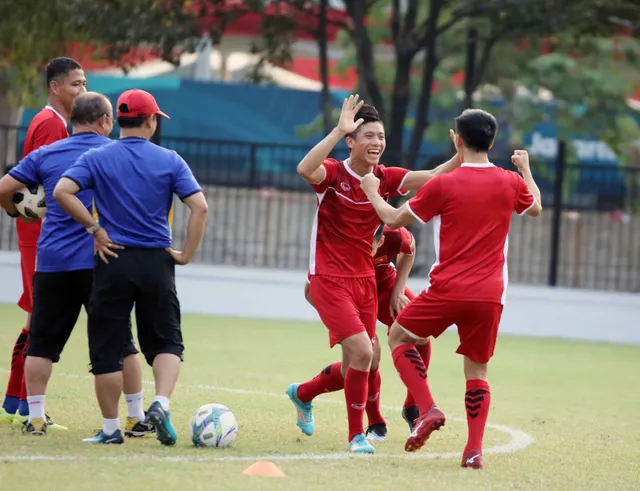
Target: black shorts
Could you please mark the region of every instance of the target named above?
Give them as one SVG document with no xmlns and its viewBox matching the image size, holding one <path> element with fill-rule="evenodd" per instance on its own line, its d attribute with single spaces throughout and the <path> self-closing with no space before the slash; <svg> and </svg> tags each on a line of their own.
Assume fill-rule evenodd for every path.
<svg viewBox="0 0 640 491">
<path fill-rule="evenodd" d="M 82 306 L 88 311 L 92 291 L 93 275 L 93 270 L 77 270 L 64 272 L 36 272 L 34 277 L 33 310 L 27 347 L 25 352 L 26 356 L 46 358 L 58 363 L 61 354 L 77 322 Z M 129 340 L 126 346 L 126 356 L 138 352 L 133 342 L 130 327 L 129 330 Z"/>
<path fill-rule="evenodd" d="M 182 339 L 180 307 L 175 286 L 175 264 L 171 255 L 163 249 L 126 248 L 118 251 L 118 258 L 109 258 L 109 265 L 96 258 L 94 272 L 94 289 L 89 311 L 88 330 L 92 373 L 97 375 L 121 371 L 123 366 L 123 348 L 127 342 L 130 314 L 134 306 L 140 350 L 145 356 L 147 362 L 150 366 L 158 354 L 174 354 L 182 360 L 184 348 Z"/>
</svg>

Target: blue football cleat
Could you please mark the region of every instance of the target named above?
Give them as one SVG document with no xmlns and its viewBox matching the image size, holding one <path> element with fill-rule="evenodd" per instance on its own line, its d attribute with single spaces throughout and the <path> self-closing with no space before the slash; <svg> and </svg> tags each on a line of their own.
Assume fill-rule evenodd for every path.
<svg viewBox="0 0 640 491">
<path fill-rule="evenodd" d="M 289 385 L 286 392 L 297 411 L 297 424 L 304 434 L 311 436 L 314 432 L 314 423 L 312 411 L 314 405 L 310 402 L 304 402 L 300 401 L 297 395 L 297 391 L 300 384 L 294 383 Z"/>
<path fill-rule="evenodd" d="M 170 418 L 170 413 L 164 410 L 158 401 L 154 401 L 151 405 L 147 413 L 148 420 L 155 428 L 157 439 L 164 445 L 170 446 L 175 444 L 177 440 L 177 435 Z"/>
<path fill-rule="evenodd" d="M 82 440 L 86 443 L 99 444 L 123 444 L 124 440 L 123 436 L 120 430 L 118 429 L 111 435 L 106 435 L 101 429 L 95 436 L 88 438 Z"/>
<path fill-rule="evenodd" d="M 364 432 L 355 436 L 349 444 L 349 451 L 355 453 L 359 453 L 374 454 L 374 448 L 369 442 L 366 438 Z"/>
</svg>

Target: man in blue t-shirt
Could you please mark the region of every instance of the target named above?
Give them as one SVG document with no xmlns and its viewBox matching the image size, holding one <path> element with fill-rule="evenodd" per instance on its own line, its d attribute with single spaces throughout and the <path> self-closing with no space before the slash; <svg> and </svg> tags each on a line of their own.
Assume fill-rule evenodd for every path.
<svg viewBox="0 0 640 491">
<path fill-rule="evenodd" d="M 70 118 L 73 128 L 72 136 L 31 152 L 0 181 L 0 203 L 12 217 L 17 215 L 11 199 L 16 191 L 26 186 L 43 185 L 47 210 L 37 248 L 36 273 L 34 279 L 34 300 L 28 347 L 26 351 L 25 374 L 30 412 L 24 428 L 26 434 L 45 434 L 48 426 L 54 429 L 44 411 L 45 394 L 53 363 L 58 362 L 62 351 L 78 319 L 82 306 L 88 311 L 93 279 L 94 240 L 78 223 L 68 216 L 53 198 L 53 191 L 62 174 L 85 152 L 112 142 L 108 137 L 113 127 L 112 107 L 108 99 L 101 94 L 89 92 L 75 98 Z M 152 425 L 146 423 L 142 400 L 142 386 L 140 361 L 130 331 L 124 353 L 125 398 L 137 401 L 135 405 L 128 405 L 129 415 L 125 432 L 129 436 L 140 436 L 154 431 Z M 92 191 L 83 191 L 77 195 L 81 205 L 88 212 L 92 207 Z"/>
<path fill-rule="evenodd" d="M 151 94 L 135 89 L 122 93 L 117 102 L 117 116 L 121 132 L 119 140 L 85 153 L 63 176 L 56 187 L 54 197 L 69 215 L 84 226 L 90 234 L 107 233 L 94 241 L 101 255 L 94 265 L 94 289 L 88 323 L 91 368 L 95 378 L 96 392 L 104 419 L 103 430 L 85 442 L 110 443 L 118 425 L 118 403 L 122 387 L 122 353 L 127 337 L 129 315 L 134 305 L 141 351 L 154 372 L 156 395 L 148 411 L 148 419 L 154 424 L 158 440 L 165 445 L 175 445 L 177 436 L 170 419 L 169 400 L 178 378 L 184 349 L 181 330 L 180 309 L 175 286 L 175 264 L 187 264 L 195 255 L 204 234 L 208 209 L 206 200 L 188 165 L 177 153 L 149 142 L 157 127 L 157 116 L 166 117 Z M 169 219 L 175 194 L 191 209 L 183 251 L 173 251 Z M 87 189 L 93 190 L 99 224 L 75 195 Z"/>
</svg>

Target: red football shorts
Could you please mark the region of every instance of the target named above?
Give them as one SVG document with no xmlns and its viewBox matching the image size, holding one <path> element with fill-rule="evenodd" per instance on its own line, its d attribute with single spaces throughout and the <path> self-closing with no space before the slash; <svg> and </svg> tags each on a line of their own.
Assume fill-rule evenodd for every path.
<svg viewBox="0 0 640 491">
<path fill-rule="evenodd" d="M 19 246 L 20 254 L 21 268 L 23 287 L 23 292 L 18 302 L 18 306 L 28 313 L 32 313 L 33 301 L 33 283 L 36 266 L 37 246 Z"/>
<path fill-rule="evenodd" d="M 361 332 L 366 332 L 372 341 L 376 335 L 376 322 L 377 306 L 376 283 L 374 277 L 354 278 L 348 278 L 319 275 L 312 275 L 310 282 L 310 297 L 322 321 L 329 331 L 330 344 L 331 348 L 345 339 Z"/>
<path fill-rule="evenodd" d="M 500 303 L 465 301 L 452 301 L 435 299 L 423 291 L 419 296 L 400 313 L 396 319 L 397 323 L 408 333 L 414 337 L 422 339 L 431 336 L 436 338 L 453 324 L 457 324 L 460 343 L 456 352 L 468 358 L 477 363 L 487 363 L 493 355 L 503 307 Z"/>
<path fill-rule="evenodd" d="M 377 319 L 390 329 L 390 328 L 394 321 L 390 313 L 390 302 L 393 289 L 393 285 L 388 285 L 381 289 L 378 287 L 378 308 Z M 408 297 L 410 301 L 414 300 L 417 296 L 406 286 L 403 293 Z"/>
</svg>

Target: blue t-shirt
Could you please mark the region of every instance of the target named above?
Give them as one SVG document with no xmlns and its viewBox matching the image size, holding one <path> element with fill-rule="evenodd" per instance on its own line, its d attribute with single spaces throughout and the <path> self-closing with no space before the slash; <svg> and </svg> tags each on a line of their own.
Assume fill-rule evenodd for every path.
<svg viewBox="0 0 640 491">
<path fill-rule="evenodd" d="M 100 224 L 106 231 L 114 243 L 127 247 L 148 248 L 171 248 L 171 235 L 168 217 L 172 206 L 174 193 L 182 200 L 201 191 L 200 187 L 187 164 L 176 152 L 156 145 L 142 138 L 127 137 L 83 154 L 63 176 L 75 181 L 81 190 L 92 189 L 94 193 L 95 205 Z"/>
<path fill-rule="evenodd" d="M 88 269 L 93 269 L 94 251 L 93 237 L 87 233 L 83 226 L 68 215 L 53 197 L 54 188 L 61 177 L 85 152 L 111 142 L 108 138 L 92 133 L 80 133 L 39 148 L 30 153 L 8 172 L 13 178 L 27 185 L 43 184 L 47 209 L 37 246 L 36 271 L 41 272 L 58 272 Z M 91 212 L 93 193 L 89 190 L 78 193 L 78 197 L 90 212 Z"/>
</svg>

